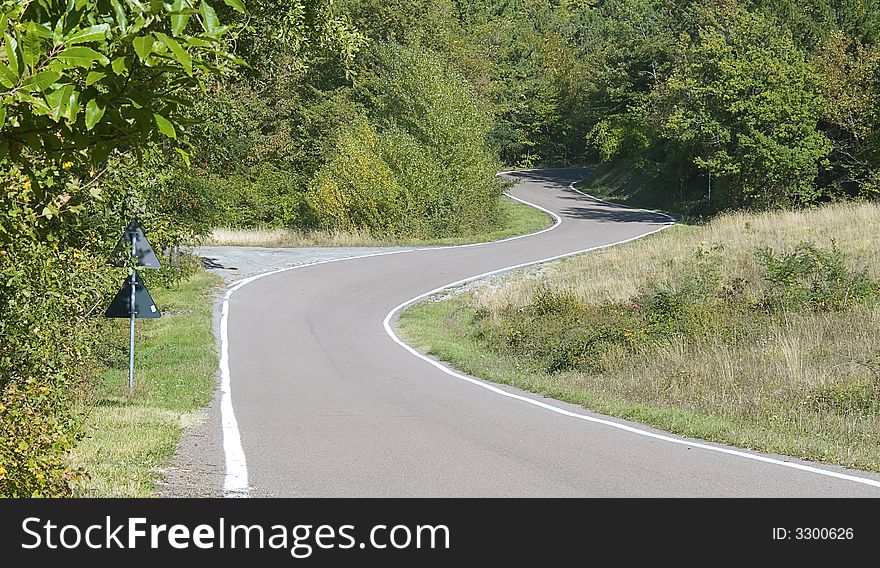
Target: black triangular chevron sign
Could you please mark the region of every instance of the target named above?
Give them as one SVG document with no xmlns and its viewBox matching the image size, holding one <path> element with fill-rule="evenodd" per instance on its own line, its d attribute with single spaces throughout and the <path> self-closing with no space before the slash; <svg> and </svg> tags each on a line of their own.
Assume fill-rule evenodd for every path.
<svg viewBox="0 0 880 568">
<path fill-rule="evenodd" d="M 121 267 L 126 265 L 125 259 L 131 257 L 132 239 L 136 239 L 135 244 L 135 252 L 137 260 L 137 266 L 142 266 L 148 268 L 161 268 L 160 263 L 148 240 L 141 226 L 135 217 L 130 223 L 116 245 L 110 258 L 110 264 L 117 267 Z"/>
<path fill-rule="evenodd" d="M 161 318 L 161 311 L 156 307 L 150 294 L 137 272 L 135 271 L 136 278 L 135 287 L 135 318 Z M 130 275 L 117 293 L 110 305 L 105 313 L 106 318 L 131 318 L 131 280 L 132 276 Z"/>
</svg>

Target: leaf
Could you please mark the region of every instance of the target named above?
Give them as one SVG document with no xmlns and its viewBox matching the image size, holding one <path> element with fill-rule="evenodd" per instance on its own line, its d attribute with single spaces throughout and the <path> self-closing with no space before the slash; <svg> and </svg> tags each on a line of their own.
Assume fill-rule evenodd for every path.
<svg viewBox="0 0 880 568">
<path fill-rule="evenodd" d="M 179 36 L 186 26 L 190 17 L 190 14 L 177 14 L 171 16 L 172 28 L 172 36 Z"/>
<path fill-rule="evenodd" d="M 119 1 L 120 0 L 113 0 L 111 2 L 116 18 L 118 24 L 123 35 L 125 35 L 128 33 L 127 28 L 127 18 L 126 14 Z"/>
<path fill-rule="evenodd" d="M 22 53 L 25 64 L 31 69 L 34 69 L 39 61 L 42 54 L 42 50 L 41 39 L 36 30 L 36 25 L 32 22 L 28 25 L 28 30 L 24 37 Z"/>
<path fill-rule="evenodd" d="M 43 25 L 32 21 L 29 25 L 30 28 L 32 23 L 32 30 L 40 37 L 44 39 L 54 39 L 54 34 L 50 29 Z"/>
<path fill-rule="evenodd" d="M 71 102 L 76 100 L 78 93 L 75 93 L 73 85 L 68 84 L 54 91 L 45 97 L 50 108 L 52 119 L 58 122 L 62 116 L 71 120 Z"/>
<path fill-rule="evenodd" d="M 175 0 L 172 6 L 172 13 L 170 17 L 172 25 L 172 35 L 176 37 L 181 35 L 181 33 L 185 28 L 190 18 L 190 14 L 194 12 L 189 1 L 187 0 Z"/>
<path fill-rule="evenodd" d="M 189 167 L 191 166 L 190 156 L 188 152 L 187 152 L 181 148 L 175 148 L 175 149 L 181 156 L 185 164 Z"/>
<path fill-rule="evenodd" d="M 105 38 L 110 28 L 109 24 L 103 23 L 105 24 L 94 25 L 77 31 L 63 41 L 63 43 L 72 45 L 76 44 L 92 42 L 101 40 Z"/>
<path fill-rule="evenodd" d="M 206 32 L 210 34 L 218 30 L 220 23 L 215 11 L 207 2 L 206 0 L 201 0 L 200 9 L 203 19 L 203 24 Z"/>
<path fill-rule="evenodd" d="M 168 119 L 161 115 L 155 112 L 154 117 L 155 121 L 158 128 L 161 133 L 171 138 L 176 139 L 176 132 L 172 123 Z"/>
<path fill-rule="evenodd" d="M 68 119 L 71 123 L 75 121 L 80 108 L 79 101 L 79 92 L 77 91 L 71 85 L 71 90 L 67 95 L 67 99 L 64 104 L 66 105 L 64 111 L 63 116 Z"/>
<path fill-rule="evenodd" d="M 50 115 L 53 120 L 59 121 L 62 113 L 62 103 L 64 90 L 68 88 L 73 89 L 72 85 L 65 85 L 65 86 L 57 89 L 46 95 L 46 101 L 50 109 Z"/>
<path fill-rule="evenodd" d="M 20 76 L 19 63 L 16 52 L 18 46 L 16 40 L 6 33 L 5 38 L 6 43 L 5 47 L 8 63 L 8 69 L 15 75 L 16 82 Z"/>
<path fill-rule="evenodd" d="M 103 65 L 109 64 L 109 59 L 101 53 L 91 48 L 82 46 L 76 46 L 67 48 L 58 55 L 58 59 L 67 64 L 78 67 L 90 68 L 95 61 L 99 62 Z"/>
<path fill-rule="evenodd" d="M 0 84 L 9 89 L 13 88 L 17 83 L 18 79 L 14 73 L 4 64 L 0 63 Z"/>
<path fill-rule="evenodd" d="M 196 47 L 205 47 L 210 48 L 215 44 L 213 43 L 199 38 L 193 37 L 187 37 L 186 41 L 188 45 Z"/>
<path fill-rule="evenodd" d="M 92 99 L 87 103 L 85 111 L 85 122 L 87 130 L 91 130 L 98 123 L 105 113 L 105 107 L 98 103 L 97 99 Z"/>
<path fill-rule="evenodd" d="M 0 130 L 2 130 L 3 126 L 4 126 L 7 114 L 7 110 L 5 106 L 0 106 Z"/>
<path fill-rule="evenodd" d="M 43 91 L 56 82 L 61 78 L 62 73 L 55 71 L 47 70 L 49 71 L 42 71 L 28 77 L 22 84 L 25 87 L 34 87 L 36 90 Z"/>
<path fill-rule="evenodd" d="M 224 0 L 224 3 L 229 6 L 240 12 L 244 13 L 246 10 L 244 3 L 240 0 Z"/>
<path fill-rule="evenodd" d="M 178 42 L 164 34 L 156 31 L 156 37 L 169 48 L 175 58 L 184 68 L 188 74 L 192 75 L 192 61 L 190 55 L 182 48 Z"/>
<path fill-rule="evenodd" d="M 99 81 L 105 77 L 107 73 L 96 71 L 90 71 L 87 76 L 85 84 L 87 87 Z"/>
<path fill-rule="evenodd" d="M 41 97 L 35 97 L 24 90 L 20 90 L 15 94 L 15 98 L 32 106 L 37 113 L 44 114 L 51 114 L 51 110 L 45 100 Z"/>
<path fill-rule="evenodd" d="M 154 41 L 153 35 L 147 35 L 134 38 L 133 43 L 136 52 L 138 56 L 142 61 L 146 61 L 147 57 L 151 54 Z"/>
<path fill-rule="evenodd" d="M 120 75 L 129 70 L 130 66 L 128 62 L 126 57 L 118 57 L 112 61 L 111 66 L 112 69 L 115 74 Z"/>
</svg>

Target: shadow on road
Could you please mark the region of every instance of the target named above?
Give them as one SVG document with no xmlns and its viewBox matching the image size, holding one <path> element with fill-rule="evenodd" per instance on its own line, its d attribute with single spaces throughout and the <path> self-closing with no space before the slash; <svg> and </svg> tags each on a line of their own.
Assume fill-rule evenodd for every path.
<svg viewBox="0 0 880 568">
<path fill-rule="evenodd" d="M 623 205 L 603 203 L 592 199 L 588 196 L 568 190 L 559 195 L 560 198 L 576 202 L 579 204 L 557 212 L 562 216 L 574 219 L 592 220 L 606 222 L 667 224 L 671 221 L 664 215 L 645 210 L 633 209 Z M 580 180 L 590 171 L 591 167 L 580 167 L 576 168 L 562 168 L 545 170 L 505 173 L 512 178 L 524 181 L 566 185 Z"/>
<path fill-rule="evenodd" d="M 560 196 L 561 199 L 570 200 L 578 204 L 558 211 L 561 216 L 570 218 L 612 222 L 633 223 L 650 223 L 665 224 L 671 221 L 667 216 L 647 210 L 630 208 L 623 205 L 601 202 L 582 194 L 570 192 L 569 194 Z"/>
<path fill-rule="evenodd" d="M 619 208 L 608 208 L 608 206 L 598 204 L 592 207 L 586 206 L 569 207 L 559 211 L 560 216 L 567 218 L 619 223 L 639 223 L 666 224 L 670 222 L 670 219 L 662 215 L 648 211 Z M 585 197 L 581 199 L 589 199 Z"/>
<path fill-rule="evenodd" d="M 515 179 L 525 181 L 555 183 L 567 185 L 574 182 L 579 181 L 592 169 L 588 167 L 578 167 L 576 168 L 566 168 L 548 169 L 536 171 L 512 172 L 505 173 L 505 175 Z"/>
<path fill-rule="evenodd" d="M 210 269 L 233 270 L 239 270 L 234 267 L 225 266 L 218 261 L 218 259 L 209 257 L 201 257 L 201 261 L 204 268 L 210 270 Z"/>
</svg>

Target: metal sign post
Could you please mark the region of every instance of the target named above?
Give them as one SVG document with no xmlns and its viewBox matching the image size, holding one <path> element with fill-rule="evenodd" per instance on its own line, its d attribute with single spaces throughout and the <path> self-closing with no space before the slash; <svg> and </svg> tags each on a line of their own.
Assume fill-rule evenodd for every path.
<svg viewBox="0 0 880 568">
<path fill-rule="evenodd" d="M 130 349 L 129 356 L 129 396 L 133 396 L 134 384 L 134 343 L 135 339 L 136 295 L 136 272 L 132 267 L 131 274 L 130 314 L 130 341 L 129 345 Z M 136 258 L 137 232 L 131 232 L 131 250 L 132 258 Z"/>
<path fill-rule="evenodd" d="M 128 318 L 130 322 L 129 353 L 129 396 L 134 395 L 135 318 L 161 318 L 161 311 L 157 309 L 136 268 L 132 267 L 128 277 L 112 301 L 105 314 L 106 318 Z M 110 263 L 114 266 L 123 267 L 130 264 L 119 257 L 130 248 L 130 258 L 135 260 L 135 266 L 142 266 L 148 268 L 160 268 L 160 264 L 141 227 L 136 219 L 131 222 L 114 250 Z"/>
</svg>

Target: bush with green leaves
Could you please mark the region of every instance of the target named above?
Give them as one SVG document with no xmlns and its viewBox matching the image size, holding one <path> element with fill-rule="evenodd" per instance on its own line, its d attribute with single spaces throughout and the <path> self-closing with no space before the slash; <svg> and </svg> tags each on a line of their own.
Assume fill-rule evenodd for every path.
<svg viewBox="0 0 880 568">
<path fill-rule="evenodd" d="M 137 149 L 162 136 L 177 138 L 181 113 L 204 76 L 227 70 L 236 59 L 226 48 L 223 37 L 229 28 L 221 25 L 212 6 L 205 0 L 176 0 L 172 3 L 81 0 L 73 1 L 47 0 L 28 2 L 3 0 L 0 31 L 3 36 L 0 52 L 0 84 L 6 90 L 0 94 L 0 154 L 23 166 L 37 155 L 58 162 L 101 163 L 112 150 Z M 243 11 L 241 0 L 224 0 Z"/>
<path fill-rule="evenodd" d="M 329 159 L 316 173 L 306 197 L 320 226 L 345 229 L 364 228 L 379 236 L 432 237 L 471 234 L 497 226 L 499 219 L 498 200 L 503 188 L 495 176 L 499 164 L 487 145 L 492 122 L 466 81 L 447 67 L 440 55 L 393 45 L 377 49 L 378 72 L 367 84 L 369 113 L 338 131 L 336 145 Z"/>
<path fill-rule="evenodd" d="M 69 496 L 69 481 L 78 474 L 69 469 L 64 456 L 80 433 L 76 406 L 93 371 L 92 350 L 102 337 L 99 318 L 125 273 L 106 266 L 105 261 L 132 214 L 141 214 L 160 253 L 193 227 L 173 223 L 173 212 L 186 211 L 191 204 L 184 194 L 169 194 L 145 182 L 145 177 L 155 181 L 160 150 L 182 146 L 187 138 L 186 107 L 207 76 L 225 72 L 237 59 L 227 50 L 226 31 L 209 2 L 202 0 L 176 0 L 172 3 L 111 0 L 1 0 L 0 5 L 0 187 L 0 375 L 0 496 Z M 240 0 L 224 0 L 236 9 L 244 9 Z M 135 156 L 142 156 L 141 165 L 133 165 Z M 151 216 L 148 209 L 168 212 Z"/>
<path fill-rule="evenodd" d="M 68 483 L 77 473 L 68 469 L 64 456 L 80 434 L 78 418 L 73 409 L 92 368 L 91 351 L 101 336 L 95 316 L 102 315 L 108 295 L 115 291 L 117 276 L 102 266 L 104 261 L 85 250 L 61 248 L 57 242 L 41 242 L 22 238 L 4 246 L 0 254 L 0 395 L 0 496 L 26 497 L 37 496 L 61 496 L 69 494 Z"/>
<path fill-rule="evenodd" d="M 759 251 L 756 256 L 764 269 L 764 278 L 769 286 L 762 303 L 770 310 L 805 308 L 820 311 L 839 311 L 873 296 L 880 292 L 880 286 L 868 276 L 866 270 L 856 271 L 847 267 L 844 254 L 835 244 L 829 249 L 823 249 L 808 241 L 804 241 L 795 246 L 793 250 L 777 253 L 768 248 Z"/>
</svg>

